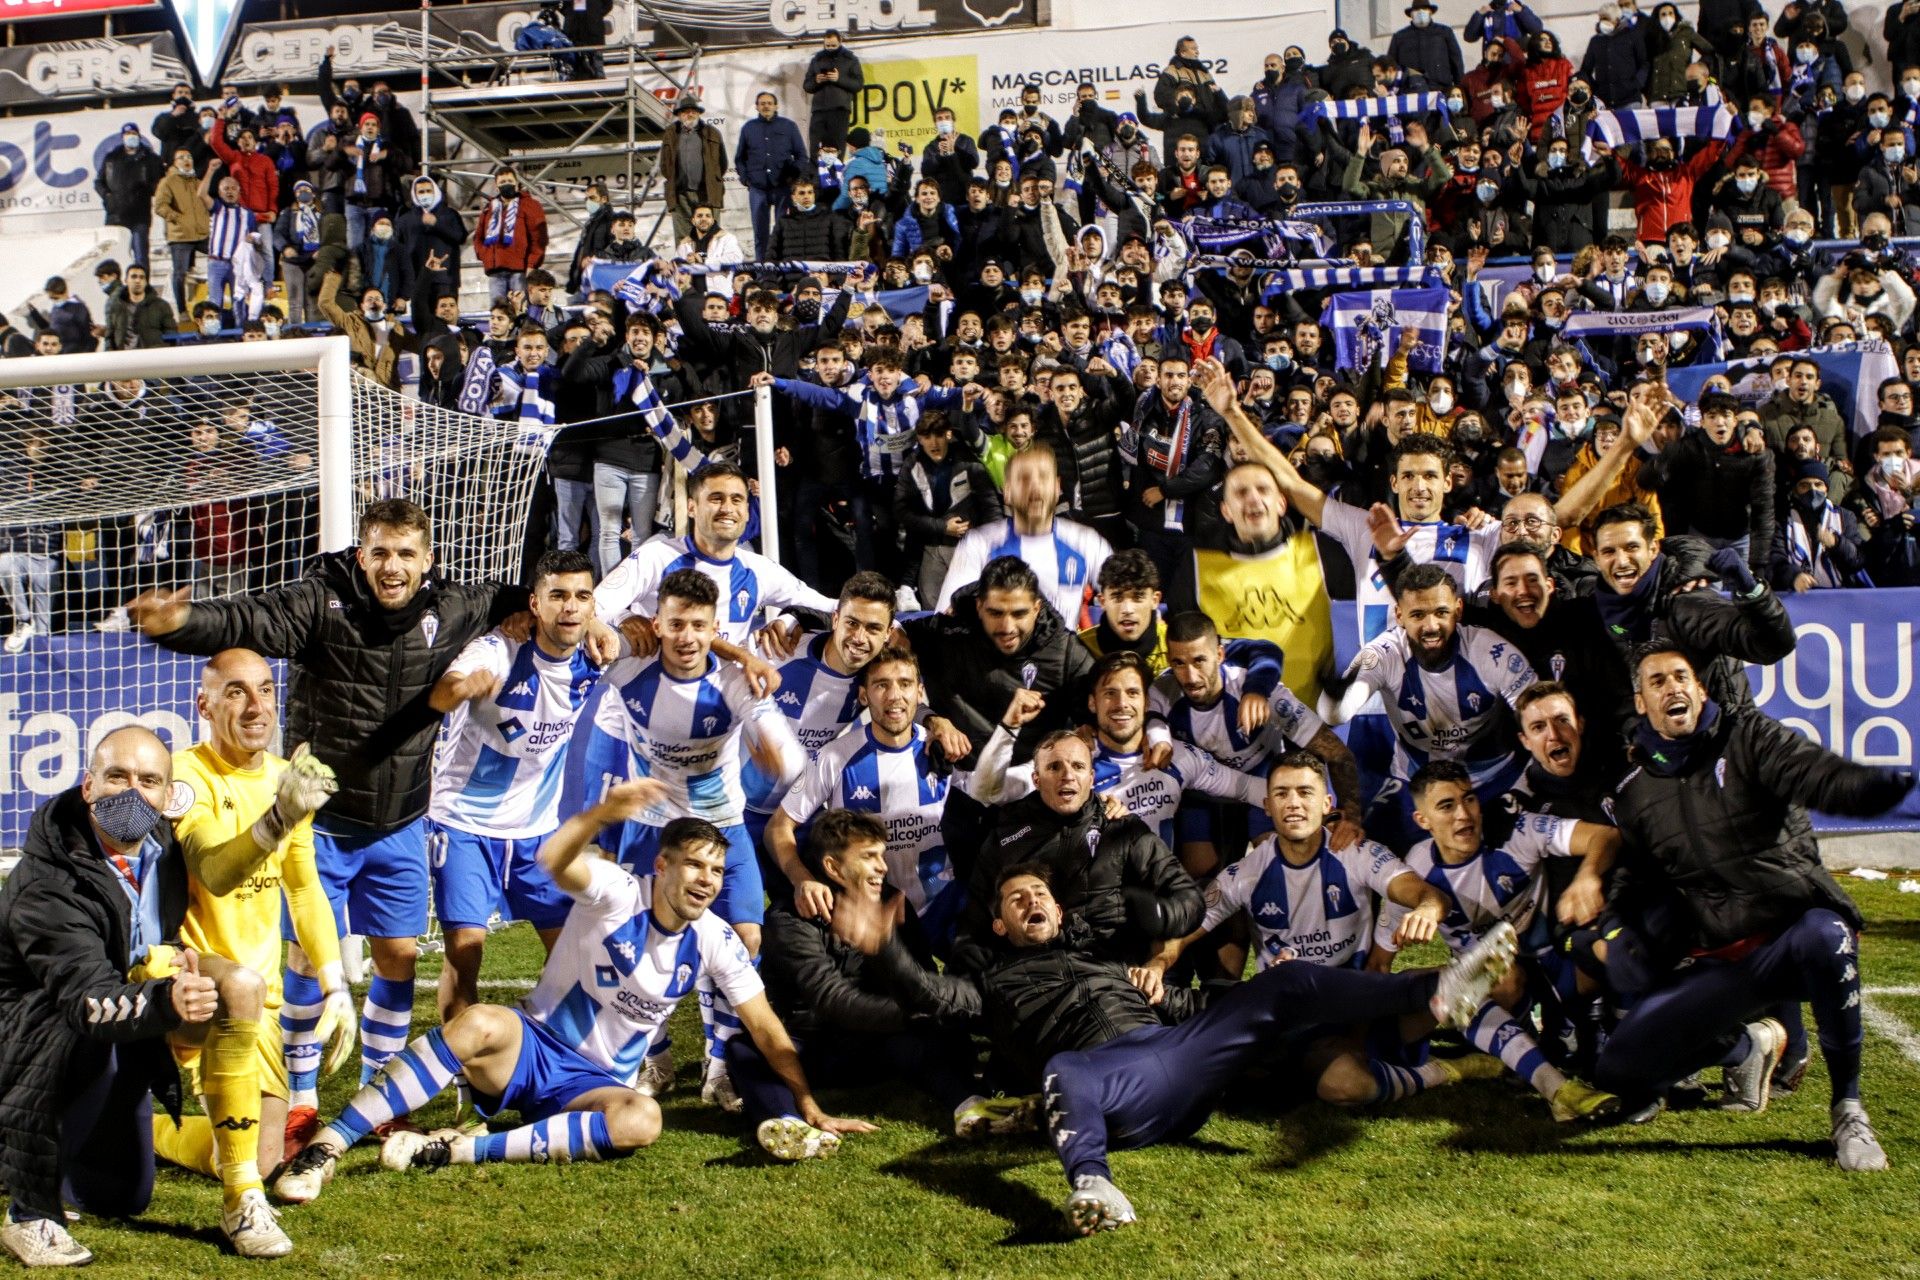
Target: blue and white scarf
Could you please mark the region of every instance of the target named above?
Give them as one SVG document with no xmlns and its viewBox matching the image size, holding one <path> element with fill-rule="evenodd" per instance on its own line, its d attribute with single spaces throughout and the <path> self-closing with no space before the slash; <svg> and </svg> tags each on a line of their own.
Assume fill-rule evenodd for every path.
<svg viewBox="0 0 1920 1280">
<path fill-rule="evenodd" d="M 1268 303 L 1286 292 L 1333 288 L 1353 289 L 1387 287 L 1445 287 L 1445 281 L 1438 268 L 1420 265 L 1362 267 L 1346 265 L 1292 269 L 1274 272 L 1263 291 L 1262 301 Z"/>
<path fill-rule="evenodd" d="M 837 193 L 843 185 L 844 181 L 845 162 L 836 154 L 829 152 L 819 156 L 817 163 L 817 175 L 816 184 L 820 189 L 824 198 L 830 201 L 833 193 Z"/>
<path fill-rule="evenodd" d="M 1295 219 L 1244 219 L 1212 218 L 1195 215 L 1181 220 L 1179 228 L 1199 255 L 1223 255 L 1232 249 L 1257 243 L 1259 256 L 1272 260 L 1292 260 L 1288 242 L 1304 243 L 1311 247 L 1313 257 L 1324 257 L 1332 245 L 1323 229 L 1315 224 Z"/>
<path fill-rule="evenodd" d="M 657 314 L 663 307 L 658 296 L 647 292 L 648 285 L 654 285 L 664 290 L 670 300 L 677 301 L 682 295 L 675 281 L 673 264 L 650 258 L 640 263 L 623 279 L 613 286 L 612 292 L 631 308 Z"/>
<path fill-rule="evenodd" d="M 485 414 L 491 395 L 496 366 L 490 346 L 482 343 L 476 346 L 469 357 L 457 402 L 459 411 L 473 415 Z"/>
<path fill-rule="evenodd" d="M 631 378 L 624 398 L 643 418 L 652 432 L 679 466 L 690 472 L 698 470 L 715 458 L 699 446 L 694 435 L 680 426 L 664 404 L 645 369 L 635 364 L 629 371 Z"/>
<path fill-rule="evenodd" d="M 1843 574 L 1834 563 L 1826 548 L 1809 536 L 1805 521 L 1798 510 L 1790 508 L 1783 518 L 1789 564 L 1812 575 L 1818 587 L 1828 588 L 1871 585 L 1862 573 Z M 1822 509 L 1819 524 L 1821 530 L 1830 533 L 1837 539 L 1842 535 L 1843 526 L 1840 514 L 1830 501 Z"/>
<path fill-rule="evenodd" d="M 482 238 L 481 244 L 492 246 L 512 246 L 516 238 L 520 200 L 517 195 L 513 201 L 507 201 L 495 196 L 488 209 L 488 229 Z"/>
<path fill-rule="evenodd" d="M 1437 112 L 1445 117 L 1449 116 L 1444 93 L 1429 92 L 1340 100 L 1326 99 L 1309 103 L 1301 113 L 1301 124 L 1304 129 L 1320 119 L 1343 121 L 1390 117 L 1422 116 Z"/>
<path fill-rule="evenodd" d="M 554 394 L 557 372 L 552 365 L 543 365 L 529 373 L 516 363 L 499 368 L 497 392 L 492 415 L 501 420 L 517 421 L 522 429 L 515 447 L 523 451 L 544 453 L 553 434 L 557 418 Z"/>
<path fill-rule="evenodd" d="M 1714 308 L 1696 307 L 1665 310 L 1635 311 L 1586 311 L 1569 314 L 1561 327 L 1560 336 L 1565 339 L 1684 330 L 1711 331 L 1714 319 Z"/>
<path fill-rule="evenodd" d="M 1655 138 L 1689 139 L 1727 139 L 1737 131 L 1739 121 L 1725 105 L 1693 107 L 1661 107 L 1613 110 L 1599 113 L 1587 125 L 1587 137 L 1617 148 L 1652 142 Z"/>
<path fill-rule="evenodd" d="M 383 139 L 378 135 L 372 140 L 358 139 L 356 144 L 358 151 L 355 166 L 355 172 L 351 187 L 351 194 L 365 197 L 368 193 L 366 178 L 366 167 L 369 155 L 372 150 L 383 145 Z"/>
</svg>

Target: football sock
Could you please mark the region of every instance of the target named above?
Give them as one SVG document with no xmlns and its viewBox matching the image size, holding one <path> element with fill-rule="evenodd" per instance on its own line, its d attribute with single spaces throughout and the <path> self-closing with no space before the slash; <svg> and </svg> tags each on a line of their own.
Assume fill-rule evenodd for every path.
<svg viewBox="0 0 1920 1280">
<path fill-rule="evenodd" d="M 596 1112 L 564 1112 L 529 1125 L 451 1143 L 452 1162 L 479 1164 L 501 1162 L 568 1163 L 580 1160 L 598 1161 L 619 1155 L 610 1137 L 606 1115 Z"/>
<path fill-rule="evenodd" d="M 343 1153 L 381 1124 L 419 1108 L 445 1089 L 462 1070 L 458 1059 L 446 1045 L 443 1030 L 437 1028 L 420 1037 L 402 1051 L 392 1056 L 370 1082 L 363 1086 L 340 1115 L 318 1138 Z"/>
<path fill-rule="evenodd" d="M 1438 1061 L 1430 1061 L 1417 1068 L 1406 1068 L 1369 1059 L 1367 1063 L 1368 1071 L 1374 1080 L 1377 1092 L 1373 1102 L 1395 1101 L 1410 1097 L 1426 1089 L 1447 1083 L 1452 1078 Z"/>
<path fill-rule="evenodd" d="M 1466 1037 L 1475 1048 L 1498 1057 L 1506 1066 L 1531 1084 L 1536 1091 L 1550 1100 L 1565 1082 L 1566 1077 L 1550 1064 L 1533 1039 L 1504 1009 L 1490 1001 L 1484 1004 L 1466 1028 Z"/>
<path fill-rule="evenodd" d="M 162 1110 L 153 1115 L 153 1143 L 156 1154 L 174 1164 L 210 1178 L 219 1179 L 219 1172 L 215 1162 L 213 1128 L 207 1115 L 183 1115 L 178 1124 Z"/>
<path fill-rule="evenodd" d="M 412 979 L 392 980 L 375 974 L 371 979 L 361 1018 L 362 1067 L 361 1084 L 368 1084 L 386 1061 L 406 1047 L 411 1025 L 415 983 Z"/>
<path fill-rule="evenodd" d="M 214 1018 L 201 1051 L 201 1081 L 206 1111 L 212 1130 L 214 1151 L 227 1210 L 233 1210 L 246 1190 L 264 1190 L 257 1164 L 261 1102 L 259 1074 L 256 1058 L 259 1027 L 257 1019 Z"/>
<path fill-rule="evenodd" d="M 317 1086 L 322 1054 L 316 1031 L 324 1000 L 317 976 L 302 974 L 289 968 L 283 972 L 283 1001 L 279 1014 L 285 1061 L 289 1079 L 289 1107 L 318 1107 Z"/>
</svg>

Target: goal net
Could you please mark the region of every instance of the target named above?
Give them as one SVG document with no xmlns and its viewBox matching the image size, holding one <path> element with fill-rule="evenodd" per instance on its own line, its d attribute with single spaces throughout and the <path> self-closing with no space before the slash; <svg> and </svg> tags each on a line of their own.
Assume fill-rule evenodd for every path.
<svg viewBox="0 0 1920 1280">
<path fill-rule="evenodd" d="M 177 747 L 196 741 L 199 659 L 170 655 L 128 628 L 124 602 L 146 591 L 188 589 L 196 599 L 263 591 L 299 580 L 319 551 L 349 546 L 358 513 L 376 499 L 407 498 L 424 506 L 432 520 L 437 571 L 457 580 L 518 577 L 528 504 L 544 454 L 525 445 L 518 424 L 448 411 L 388 389 L 349 370 L 346 339 L 325 338 L 0 361 L 0 767 L 0 849 L 19 848 L 32 811 L 49 796 L 74 785 L 97 738 L 124 723 L 146 723 Z"/>
</svg>

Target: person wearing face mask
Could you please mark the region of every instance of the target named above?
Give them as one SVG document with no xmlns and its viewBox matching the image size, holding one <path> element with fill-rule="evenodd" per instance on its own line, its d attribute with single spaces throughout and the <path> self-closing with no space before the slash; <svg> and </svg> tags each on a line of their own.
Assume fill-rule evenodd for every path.
<svg viewBox="0 0 1920 1280">
<path fill-rule="evenodd" d="M 154 214 L 154 195 L 166 172 L 166 165 L 141 134 L 137 125 L 130 122 L 122 127 L 121 146 L 102 155 L 93 186 L 103 208 L 105 225 L 127 228 L 131 239 L 131 260 L 144 267 L 149 261 L 149 234 Z"/>
<path fill-rule="evenodd" d="M 1276 162 L 1289 163 L 1301 158 L 1305 147 L 1300 134 L 1300 114 L 1305 109 L 1308 93 L 1318 86 L 1314 73 L 1307 65 L 1303 48 L 1290 44 L 1280 55 L 1268 54 L 1265 60 L 1263 78 L 1250 90 L 1259 122 L 1274 141 Z"/>
<path fill-rule="evenodd" d="M 1678 147 L 1673 139 L 1660 137 L 1645 145 L 1645 164 L 1635 163 L 1631 158 L 1619 158 L 1620 175 L 1633 200 L 1639 239 L 1644 242 L 1665 241 L 1671 227 L 1690 221 L 1695 184 L 1720 158 L 1725 145 L 1719 138 L 1705 141 L 1683 162 L 1678 160 Z M 1594 142 L 1594 155 L 1603 159 L 1616 155 L 1606 143 Z"/>
<path fill-rule="evenodd" d="M 1542 32 L 1528 39 L 1526 60 L 1520 71 L 1516 86 L 1517 100 L 1528 117 L 1530 140 L 1537 146 L 1544 135 L 1549 121 L 1564 107 L 1573 73 L 1572 63 L 1564 57 L 1557 38 L 1550 33 Z"/>
<path fill-rule="evenodd" d="M 286 285 L 289 319 L 297 325 L 317 317 L 317 307 L 311 306 L 307 284 L 307 273 L 321 244 L 320 229 L 322 215 L 316 190 L 311 182 L 302 179 L 295 184 L 292 203 L 276 219 L 274 239 L 279 248 L 283 277 Z"/>
<path fill-rule="evenodd" d="M 1318 86 L 1334 99 L 1349 97 L 1352 89 L 1372 90 L 1372 64 L 1374 55 L 1371 49 L 1355 41 L 1342 29 L 1336 28 L 1328 34 L 1328 58 L 1316 73 Z"/>
<path fill-rule="evenodd" d="M 1503 103 L 1514 101 L 1518 94 L 1517 86 L 1524 66 L 1525 50 L 1517 40 L 1503 38 L 1497 41 L 1489 41 L 1483 50 L 1480 63 L 1462 77 L 1459 87 L 1475 127 L 1485 127 L 1497 113 L 1491 102 L 1498 91 Z"/>
<path fill-rule="evenodd" d="M 608 188 L 604 183 L 596 180 L 588 185 L 583 204 L 588 215 L 582 227 L 573 252 L 565 284 L 568 293 L 577 301 L 584 297 L 585 263 L 598 255 L 599 250 L 612 238 L 613 209 Z"/>
<path fill-rule="evenodd" d="M 481 266 L 487 277 L 490 301 L 525 290 L 526 273 L 544 265 L 548 239 L 546 216 L 539 199 L 524 189 L 516 172 L 503 167 L 495 175 L 496 194 L 484 204 L 475 222 L 472 244 Z M 425 189 L 438 193 L 434 185 L 423 179 L 415 183 L 416 208 L 420 208 L 419 195 Z M 433 228 L 438 228 L 439 212 L 435 207 Z"/>
<path fill-rule="evenodd" d="M 1464 33 L 1468 41 L 1488 44 L 1509 40 L 1522 43 L 1544 30 L 1540 17 L 1521 0 L 1488 0 L 1470 14 Z"/>
<path fill-rule="evenodd" d="M 1920 190 L 1920 174 L 1905 131 L 1893 126 L 1882 131 L 1879 144 L 1868 151 L 1869 161 L 1861 169 L 1854 190 L 1854 210 L 1863 221 L 1874 214 L 1882 214 L 1892 222 L 1896 235 L 1913 235 L 1920 225 Z"/>
<path fill-rule="evenodd" d="M 1592 89 L 1594 94 L 1610 108 L 1618 109 L 1638 104 L 1645 92 L 1649 74 L 1645 37 L 1638 28 L 1624 25 L 1619 4 L 1610 2 L 1600 7 L 1579 75 Z"/>
<path fill-rule="evenodd" d="M 160 179 L 153 193 L 153 210 L 164 222 L 171 265 L 171 276 L 175 311 L 186 313 L 189 278 L 197 256 L 204 253 L 209 232 L 209 211 L 199 195 L 199 186 L 191 153 L 181 147 L 172 153 L 172 165 Z"/>
<path fill-rule="evenodd" d="M 392 298 L 407 298 L 429 255 L 445 255 L 447 272 L 458 289 L 467 239 L 467 225 L 437 182 L 423 174 L 411 182 L 410 206 L 392 222 L 392 251 L 395 262 L 394 286 L 397 291 L 387 293 Z M 521 198 L 509 170 L 504 172 L 518 202 L 525 203 L 532 198 Z M 528 241 L 532 233 L 522 225 L 514 229 L 517 240 Z M 483 210 L 482 218 L 504 201 L 504 192 Z M 544 255 L 545 231 L 543 219 L 540 230 L 541 251 Z M 491 253 L 500 252 L 500 246 L 481 246 Z M 367 283 L 379 283 L 378 278 L 369 273 Z"/>
<path fill-rule="evenodd" d="M 1422 76 L 1432 88 L 1444 90 L 1460 82 L 1465 72 L 1464 59 L 1458 39 L 1451 25 L 1434 21 L 1437 9 L 1431 0 L 1414 0 L 1405 10 L 1410 23 L 1395 33 L 1390 42 L 1387 57 L 1399 67 Z"/>
<path fill-rule="evenodd" d="M 1517 167 L 1509 171 L 1509 179 L 1520 195 L 1534 204 L 1533 244 L 1555 254 L 1571 254 L 1595 242 L 1594 201 L 1612 190 L 1619 176 L 1613 156 L 1598 157 L 1594 165 L 1585 164 L 1581 148 L 1560 137 L 1546 141 L 1532 169 Z M 1536 259 L 1535 283 L 1544 285 L 1559 275 L 1557 265 L 1548 264 L 1543 277 Z"/>
<path fill-rule="evenodd" d="M 1855 143 L 1865 138 L 1867 113 L 1864 77 L 1856 71 L 1847 75 L 1831 106 L 1817 111 L 1810 136 L 1806 134 L 1812 159 L 1811 179 L 1821 189 L 1830 217 L 1824 220 L 1820 234 L 1849 238 L 1858 234 L 1858 219 L 1853 204 L 1853 192 L 1864 158 Z"/>
<path fill-rule="evenodd" d="M 1870 586 L 1864 570 L 1865 533 L 1853 513 L 1828 498 L 1829 470 L 1818 458 L 1795 462 L 1788 474 L 1786 509 L 1775 532 L 1772 547 L 1770 580 L 1776 591 L 1799 593 L 1819 588 Z"/>
<path fill-rule="evenodd" d="M 1655 103 L 1673 103 L 1683 98 L 1687 90 L 1687 68 L 1699 57 L 1713 56 L 1713 46 L 1695 28 L 1672 0 L 1663 0 L 1653 9 L 1653 22 L 1641 24 L 1649 58 L 1648 98 Z"/>
<path fill-rule="evenodd" d="M 188 899 L 186 864 L 164 813 L 175 806 L 171 759 L 162 741 L 146 728 L 129 727 L 108 734 L 95 746 L 79 784 L 53 797 L 35 813 L 19 864 L 0 894 L 0 1135 L 0 1174 L 12 1195 L 0 1242 L 27 1265 L 84 1265 L 93 1255 L 67 1232 L 63 1210 L 69 1205 L 90 1215 L 132 1216 L 147 1209 L 154 1178 L 150 1092 L 175 1110 L 181 1099 L 178 1072 L 164 1037 L 173 1030 L 206 1026 L 219 1005 L 216 985 L 179 941 Z"/>
<path fill-rule="evenodd" d="M 1736 169 L 1744 163 L 1756 166 L 1777 198 L 1767 209 L 1767 228 L 1772 231 L 1781 225 L 1780 202 L 1798 199 L 1797 163 L 1805 151 L 1805 141 L 1799 126 L 1778 113 L 1771 95 L 1759 94 L 1747 99 L 1746 127 L 1727 154 L 1725 165 L 1736 170 L 1736 183 L 1741 176 Z M 1757 181 L 1753 188 L 1737 187 L 1740 195 L 1751 197 L 1758 186 Z M 1735 219 L 1736 230 L 1745 224 L 1739 219 Z M 1757 178 L 1760 174 L 1745 175 Z"/>
</svg>

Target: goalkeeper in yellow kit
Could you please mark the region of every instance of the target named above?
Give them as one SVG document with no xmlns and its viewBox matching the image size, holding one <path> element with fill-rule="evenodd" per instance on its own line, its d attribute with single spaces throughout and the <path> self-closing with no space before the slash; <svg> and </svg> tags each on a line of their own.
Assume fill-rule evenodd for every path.
<svg viewBox="0 0 1920 1280">
<path fill-rule="evenodd" d="M 155 1152 L 180 1165 L 215 1176 L 223 1185 L 222 1228 L 242 1257 L 281 1257 L 293 1249 L 265 1195 L 261 1170 L 276 1167 L 281 1157 L 288 1088 L 278 1024 L 281 993 L 283 895 L 296 940 L 317 968 L 325 998 L 317 1035 L 328 1047 L 325 1071 L 335 1071 L 355 1046 L 356 1019 L 342 969 L 333 914 L 316 871 L 311 816 L 337 788 L 331 769 L 297 746 L 290 761 L 266 752 L 278 725 L 277 689 L 271 668 L 257 652 L 232 648 L 214 656 L 204 668 L 196 706 L 212 729 L 210 740 L 174 755 L 174 777 L 192 789 L 192 803 L 174 824 L 189 872 L 189 904 L 180 936 L 200 957 L 200 972 L 215 980 L 220 1004 L 211 1022 L 171 1033 L 175 1055 L 189 1073 L 206 1113 L 176 1123 L 162 1114 L 155 1119 Z"/>
</svg>

